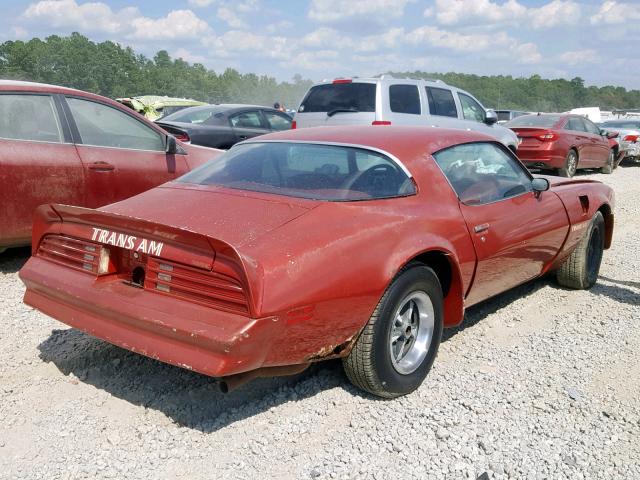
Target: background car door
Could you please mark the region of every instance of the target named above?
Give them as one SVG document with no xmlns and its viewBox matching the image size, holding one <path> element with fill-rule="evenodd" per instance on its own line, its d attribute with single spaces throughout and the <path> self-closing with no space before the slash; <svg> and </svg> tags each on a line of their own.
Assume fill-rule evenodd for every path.
<svg viewBox="0 0 640 480">
<path fill-rule="evenodd" d="M 234 131 L 238 142 L 260 135 L 267 134 L 270 130 L 259 110 L 247 110 L 236 113 L 229 116 L 229 121 Z"/>
<path fill-rule="evenodd" d="M 587 133 L 590 143 L 592 163 L 592 167 L 601 167 L 607 164 L 610 148 L 608 138 L 600 133 L 600 129 L 592 122 L 588 119 L 584 118 L 583 121 L 587 131 Z"/>
<path fill-rule="evenodd" d="M 2 93 L 0 97 L 0 245 L 7 245 L 29 243 L 31 236 L 32 215 L 37 206 L 46 203 L 82 204 L 84 195 L 84 176 L 82 166 L 66 126 L 62 121 L 53 96 L 44 94 Z"/>
<path fill-rule="evenodd" d="M 534 193 L 531 188 L 531 177 L 524 167 L 503 147 L 493 143 L 474 143 L 455 146 L 433 155 L 460 199 L 460 208 L 473 242 L 477 258 L 476 273 L 465 303 L 469 305 L 479 302 L 539 275 L 545 266 L 555 257 L 568 233 L 568 218 L 562 203 L 553 192 Z"/>
<path fill-rule="evenodd" d="M 273 111 L 263 110 L 262 112 L 272 132 L 273 131 L 280 131 L 287 130 L 291 129 L 291 125 L 292 119 L 288 115 Z"/>
<path fill-rule="evenodd" d="M 581 167 L 589 167 L 592 163 L 592 157 L 591 145 L 586 131 L 586 127 L 581 118 L 576 116 L 577 117 L 569 117 L 564 128 L 563 127 L 564 133 L 568 136 L 569 144 L 575 146 L 578 152 L 578 165 Z"/>
<path fill-rule="evenodd" d="M 86 204 L 90 207 L 96 207 L 122 200 L 174 179 L 188 171 L 188 167 L 185 155 L 166 154 L 164 135 L 133 116 L 112 106 L 83 98 L 67 97 L 66 101 L 73 120 L 72 127 L 76 136 L 76 147 L 86 173 Z"/>
</svg>

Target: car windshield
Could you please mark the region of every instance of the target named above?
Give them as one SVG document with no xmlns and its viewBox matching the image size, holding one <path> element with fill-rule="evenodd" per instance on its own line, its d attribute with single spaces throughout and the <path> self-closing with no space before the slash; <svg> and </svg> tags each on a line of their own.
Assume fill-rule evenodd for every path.
<svg viewBox="0 0 640 480">
<path fill-rule="evenodd" d="M 400 165 L 384 154 L 361 148 L 345 146 L 288 142 L 253 142 L 238 145 L 222 155 L 178 179 L 179 182 L 221 186 L 236 189 L 262 192 L 295 197 L 332 201 L 349 201 L 387 198 L 411 195 L 415 193 L 414 183 Z"/>
<path fill-rule="evenodd" d="M 302 102 L 298 111 L 301 113 L 324 112 L 352 111 L 355 112 L 375 112 L 376 84 L 370 83 L 336 83 L 332 84 L 318 85 L 311 88 L 309 92 Z"/>
<path fill-rule="evenodd" d="M 208 124 L 212 122 L 216 115 L 221 113 L 227 110 L 223 107 L 197 107 L 193 108 L 187 108 L 163 117 L 162 121 L 172 121 L 186 123 L 199 124 L 206 123 Z"/>
<path fill-rule="evenodd" d="M 525 115 L 516 118 L 505 124 L 506 127 L 539 127 L 548 128 L 552 127 L 560 121 L 561 117 L 560 115 Z"/>
<path fill-rule="evenodd" d="M 613 128 L 636 129 L 640 129 L 640 121 L 609 121 L 602 123 L 602 127 Z"/>
</svg>

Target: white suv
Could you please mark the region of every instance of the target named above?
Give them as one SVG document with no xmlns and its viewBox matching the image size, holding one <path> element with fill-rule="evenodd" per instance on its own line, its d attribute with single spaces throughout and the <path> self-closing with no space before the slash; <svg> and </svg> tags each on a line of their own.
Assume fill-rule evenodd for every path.
<svg viewBox="0 0 640 480">
<path fill-rule="evenodd" d="M 367 78 L 339 79 L 323 82 L 312 86 L 303 99 L 294 118 L 293 128 L 303 128 L 307 127 L 364 124 L 382 125 L 393 124 L 426 125 L 437 127 L 473 130 L 492 136 L 515 152 L 518 144 L 516 134 L 509 129 L 497 124 L 497 114 L 492 110 L 487 110 L 469 93 L 449 85 L 439 80 L 397 79 L 386 75 L 376 78 Z"/>
</svg>

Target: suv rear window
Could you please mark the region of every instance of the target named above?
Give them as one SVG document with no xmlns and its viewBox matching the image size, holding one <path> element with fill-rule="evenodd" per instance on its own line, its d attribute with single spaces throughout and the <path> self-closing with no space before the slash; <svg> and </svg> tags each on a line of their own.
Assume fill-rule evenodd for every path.
<svg viewBox="0 0 640 480">
<path fill-rule="evenodd" d="M 286 142 L 257 142 L 237 145 L 224 154 L 183 176 L 177 181 L 202 185 L 217 185 L 235 189 L 262 192 L 295 197 L 333 201 L 349 201 L 388 198 L 416 194 L 414 182 L 397 163 L 381 153 L 359 148 L 345 146 Z"/>
<path fill-rule="evenodd" d="M 391 85 L 389 89 L 389 99 L 391 111 L 396 113 L 417 114 L 421 114 L 421 109 L 418 88 L 416 85 Z"/>
<path fill-rule="evenodd" d="M 445 116 L 457 118 L 458 115 L 456 105 L 451 91 L 446 89 L 431 87 L 426 87 L 427 96 L 428 100 L 430 113 L 433 115 Z"/>
<path fill-rule="evenodd" d="M 323 112 L 330 112 L 334 110 L 352 110 L 355 112 L 375 112 L 376 84 L 368 83 L 339 83 L 331 84 L 319 85 L 312 87 L 298 109 L 299 113 Z"/>
</svg>

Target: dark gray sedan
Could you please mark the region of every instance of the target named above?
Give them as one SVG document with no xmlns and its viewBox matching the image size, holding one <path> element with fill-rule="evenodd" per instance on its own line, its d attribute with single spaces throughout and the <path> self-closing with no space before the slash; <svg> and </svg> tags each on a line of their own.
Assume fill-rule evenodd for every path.
<svg viewBox="0 0 640 480">
<path fill-rule="evenodd" d="M 213 148 L 228 149 L 236 143 L 246 139 L 276 131 L 287 130 L 291 128 L 292 118 L 287 114 L 268 107 L 236 104 L 219 104 L 187 108 L 163 118 L 156 123 L 182 141 L 189 141 L 194 144 Z"/>
</svg>

